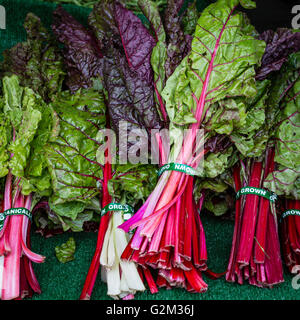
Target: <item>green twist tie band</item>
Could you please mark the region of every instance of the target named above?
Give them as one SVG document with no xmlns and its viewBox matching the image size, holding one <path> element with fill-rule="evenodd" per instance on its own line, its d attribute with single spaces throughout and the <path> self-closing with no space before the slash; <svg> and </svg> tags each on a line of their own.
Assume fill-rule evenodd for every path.
<svg viewBox="0 0 300 320">
<path fill-rule="evenodd" d="M 28 209 L 24 208 L 12 208 L 7 210 L 6 210 L 2 213 L 0 213 L 0 232 L 3 228 L 4 224 L 7 217 L 8 216 L 19 215 L 23 215 L 30 219 L 31 221 L 32 217 L 32 214 Z"/>
<path fill-rule="evenodd" d="M 160 169 L 158 171 L 158 176 L 159 176 L 166 171 L 176 171 L 188 174 L 189 175 L 194 176 L 196 173 L 196 171 L 190 166 L 183 164 L 174 163 L 170 163 L 160 167 Z"/>
<path fill-rule="evenodd" d="M 103 208 L 101 212 L 101 216 L 105 215 L 107 212 L 112 211 L 123 211 L 123 217 L 125 221 L 129 220 L 134 212 L 134 209 L 130 205 L 117 203 L 110 203 Z"/>
<path fill-rule="evenodd" d="M 281 219 L 285 219 L 284 218 L 291 215 L 295 215 L 300 216 L 300 210 L 294 209 L 290 209 L 288 210 L 287 210 L 281 215 Z"/>
<path fill-rule="evenodd" d="M 250 194 L 254 195 L 261 196 L 267 199 L 271 202 L 275 202 L 277 200 L 277 196 L 275 193 L 259 188 L 251 187 L 247 186 L 242 188 L 237 192 L 236 197 L 236 199 L 238 199 L 243 195 Z"/>
</svg>

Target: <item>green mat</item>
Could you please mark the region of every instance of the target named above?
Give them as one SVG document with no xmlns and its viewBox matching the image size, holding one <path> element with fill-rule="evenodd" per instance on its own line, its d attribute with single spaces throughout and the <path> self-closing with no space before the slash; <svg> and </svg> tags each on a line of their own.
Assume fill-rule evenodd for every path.
<svg viewBox="0 0 300 320">
<path fill-rule="evenodd" d="M 38 234 L 32 233 L 32 250 L 47 257 L 45 263 L 33 265 L 42 290 L 42 294 L 33 296 L 31 300 L 75 300 L 79 298 L 90 263 L 95 249 L 97 233 L 68 233 L 45 239 Z M 242 285 L 227 283 L 224 278 L 213 280 L 203 277 L 210 287 L 205 294 L 190 294 L 181 289 L 166 290 L 162 289 L 156 295 L 151 295 L 149 291 L 135 295 L 137 300 L 239 300 L 298 300 L 300 296 L 300 291 L 293 289 L 291 284 L 293 276 L 285 272 L 285 283 L 270 289 L 257 288 L 247 284 Z M 0 0 L 0 5 L 4 6 L 6 10 L 7 26 L 6 30 L 0 30 L 0 52 L 25 39 L 25 31 L 22 25 L 27 13 L 32 12 L 41 17 L 45 25 L 50 27 L 52 12 L 55 8 L 55 4 L 36 1 L 16 0 Z M 234 224 L 230 221 L 222 220 L 213 216 L 205 215 L 203 221 L 206 234 L 208 254 L 209 259 L 208 264 L 209 268 L 216 272 L 222 272 L 226 269 L 230 251 Z M 76 251 L 74 260 L 65 264 L 59 263 L 55 255 L 55 246 L 60 245 L 68 240 L 72 235 L 76 242 Z M 86 25 L 87 15 L 91 10 L 70 5 L 63 6 L 77 19 L 82 23 Z M 106 294 L 106 285 L 100 281 L 100 277 L 97 278 L 91 300 L 105 300 L 110 299 Z"/>
<path fill-rule="evenodd" d="M 79 298 L 90 263 L 94 252 L 96 241 L 96 233 L 68 233 L 45 239 L 37 234 L 32 234 L 32 249 L 36 252 L 46 256 L 46 260 L 44 264 L 33 265 L 40 284 L 42 291 L 42 295 L 35 295 L 31 300 L 76 300 Z M 300 297 L 300 290 L 293 289 L 291 284 L 293 275 L 285 274 L 285 282 L 271 289 L 265 288 L 258 288 L 247 284 L 241 285 L 226 282 L 224 278 L 213 280 L 203 276 L 209 287 L 207 292 L 200 294 L 191 294 L 182 289 L 171 289 L 173 290 L 160 289 L 159 293 L 152 295 L 148 290 L 143 293 L 138 293 L 135 300 L 298 300 Z M 230 253 L 234 222 L 225 220 L 208 215 L 204 215 L 202 219 L 206 235 L 208 255 L 208 267 L 216 272 L 222 272 L 226 270 L 228 259 Z M 68 240 L 72 235 L 76 242 L 76 251 L 74 260 L 65 264 L 59 263 L 56 257 L 54 249 L 56 245 L 60 245 Z M 106 294 L 106 285 L 100 281 L 100 275 L 95 284 L 92 296 L 92 300 L 106 300 L 110 299 Z"/>
</svg>

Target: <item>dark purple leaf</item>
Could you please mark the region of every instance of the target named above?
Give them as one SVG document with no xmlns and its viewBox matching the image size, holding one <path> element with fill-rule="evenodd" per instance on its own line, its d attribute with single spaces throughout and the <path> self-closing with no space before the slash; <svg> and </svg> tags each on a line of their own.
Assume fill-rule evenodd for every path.
<svg viewBox="0 0 300 320">
<path fill-rule="evenodd" d="M 115 6 L 114 1 L 110 0 L 103 0 L 96 3 L 94 7 L 88 18 L 88 23 L 90 27 L 93 31 L 93 33 L 98 40 L 101 45 L 101 49 L 105 49 L 107 42 L 113 42 L 116 47 L 120 46 L 120 39 L 118 35 L 119 33 L 115 20 L 114 13 Z"/>
<path fill-rule="evenodd" d="M 293 30 L 284 28 L 279 28 L 276 32 L 272 30 L 265 31 L 260 35 L 259 39 L 265 41 L 267 45 L 262 61 L 261 67 L 258 69 L 256 77 L 257 80 L 265 80 L 270 73 L 275 71 L 279 71 L 282 66 L 287 60 L 288 56 L 292 53 L 300 50 L 300 32 L 294 32 Z"/>
<path fill-rule="evenodd" d="M 116 49 L 111 48 L 108 55 L 104 57 L 104 86 L 108 94 L 108 100 L 107 104 L 111 121 L 112 127 L 116 132 L 119 132 L 119 121 L 126 121 L 128 133 L 135 129 L 146 129 L 149 134 L 151 129 L 160 129 L 161 126 L 159 116 L 156 110 L 153 92 L 153 84 L 149 85 L 148 80 L 137 76 L 136 72 L 131 69 L 126 62 L 126 57 L 121 55 Z M 128 148 L 123 146 L 123 150 L 127 150 L 133 143 L 128 143 Z"/>
<path fill-rule="evenodd" d="M 191 47 L 191 43 L 192 37 L 189 35 L 185 35 L 181 24 L 182 16 L 179 15 L 179 12 L 182 7 L 184 0 L 169 0 L 168 3 L 165 14 L 164 24 L 167 35 L 167 60 L 165 65 L 166 73 L 166 77 L 169 78 L 176 68 L 180 63 L 185 56 L 189 53 Z"/>
<path fill-rule="evenodd" d="M 58 40 L 64 44 L 64 57 L 68 72 L 67 85 L 73 93 L 80 88 L 88 88 L 93 85 L 92 78 L 102 75 L 102 54 L 100 50 L 100 43 L 90 30 L 87 29 L 83 26 L 66 11 L 60 6 L 53 12 L 53 21 L 52 28 Z"/>
<path fill-rule="evenodd" d="M 155 41 L 140 19 L 118 2 L 112 3 L 108 1 L 98 4 L 90 15 L 89 22 L 99 40 L 104 44 L 102 50 L 104 56 L 103 71 L 103 81 L 104 87 L 108 94 L 107 102 L 112 128 L 119 133 L 119 121 L 126 121 L 128 126 L 128 131 L 135 129 L 146 129 L 150 133 L 150 129 L 161 128 L 160 118 L 155 105 L 154 94 L 153 73 L 150 59 L 153 47 L 155 46 Z"/>
<path fill-rule="evenodd" d="M 115 19 L 119 32 L 119 36 L 120 36 L 129 67 L 137 73 L 139 77 L 144 79 L 151 83 L 153 80 L 153 74 L 150 62 L 151 54 L 156 42 L 146 27 L 142 24 L 141 20 L 119 3 L 116 3 L 115 8 Z"/>
<path fill-rule="evenodd" d="M 209 139 L 205 142 L 204 149 L 209 151 L 213 153 L 217 153 L 222 152 L 229 148 L 232 144 L 232 143 L 227 135 L 223 135 L 217 134 Z"/>
</svg>

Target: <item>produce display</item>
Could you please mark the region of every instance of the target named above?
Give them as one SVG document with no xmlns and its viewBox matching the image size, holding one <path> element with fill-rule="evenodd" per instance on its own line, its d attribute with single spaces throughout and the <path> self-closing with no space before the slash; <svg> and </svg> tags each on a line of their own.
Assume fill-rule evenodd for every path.
<svg viewBox="0 0 300 320">
<path fill-rule="evenodd" d="M 107 285 L 107 298 L 130 300 L 141 292 L 157 293 L 162 288 L 178 288 L 194 294 L 205 294 L 209 287 L 203 275 L 212 279 L 242 285 L 246 282 L 263 290 L 284 283 L 284 267 L 291 273 L 300 273 L 300 92 L 300 30 L 280 28 L 259 33 L 246 14 L 257 5 L 251 0 L 215 0 L 200 11 L 195 1 L 173 0 L 126 0 L 72 1 L 59 1 L 53 13 L 50 29 L 46 27 L 43 18 L 29 11 L 24 22 L 26 39 L 3 52 L 0 70 L 0 299 L 5 300 L 29 298 L 42 291 L 34 271 L 34 263 L 47 263 L 47 258 L 31 250 L 31 232 L 37 232 L 46 238 L 69 232 L 98 232 L 93 254 L 88 270 L 73 270 L 86 275 L 79 299 L 84 300 L 93 299 L 93 290 L 99 278 Z M 206 231 L 202 221 L 203 211 L 219 217 L 226 216 L 234 223 L 231 250 L 225 271 L 216 273 L 207 250 Z M 74 258 L 78 244 L 71 235 L 67 241 L 52 249 L 62 268 Z M 82 24 L 62 5 L 68 3 L 91 8 L 86 25 Z"/>
</svg>

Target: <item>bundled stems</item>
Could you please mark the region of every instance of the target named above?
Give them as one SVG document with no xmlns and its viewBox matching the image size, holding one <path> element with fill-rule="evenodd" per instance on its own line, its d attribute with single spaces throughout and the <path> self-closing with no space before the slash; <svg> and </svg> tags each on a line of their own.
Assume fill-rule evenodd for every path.
<svg viewBox="0 0 300 320">
<path fill-rule="evenodd" d="M 104 240 L 105 234 L 107 230 L 110 218 L 109 213 L 101 217 L 99 228 L 96 247 L 95 251 L 85 282 L 80 296 L 80 300 L 86 300 L 90 299 L 100 266 L 100 256 Z M 106 161 L 103 172 L 102 197 L 102 206 L 103 208 L 110 203 L 112 199 L 108 191 L 108 182 L 112 177 L 112 170 L 110 161 Z M 108 155 L 108 150 L 106 150 L 106 160 Z"/>
<path fill-rule="evenodd" d="M 300 258 L 300 216 L 296 214 L 290 214 L 281 219 L 280 231 L 283 255 L 284 262 L 290 272 L 293 273 L 299 272 Z M 300 210 L 300 201 L 295 199 L 284 199 L 284 211 L 291 211 Z"/>
<path fill-rule="evenodd" d="M 23 215 L 7 215 L 0 236 L 1 255 L 0 259 L 2 267 L 2 271 L 0 275 L 1 289 L 1 300 L 21 299 L 27 296 L 31 296 L 33 292 L 41 293 L 40 287 L 33 271 L 32 262 L 39 263 L 44 262 L 45 257 L 32 252 L 30 248 L 30 227 L 31 223 L 28 217 Z M 13 189 L 13 177 L 10 171 L 7 176 L 5 188 L 4 203 L 3 207 L 4 211 L 11 209 L 24 208 L 31 211 L 32 195 L 25 196 L 21 193 L 21 189 L 18 185 Z"/>
<path fill-rule="evenodd" d="M 226 275 L 226 280 L 230 282 L 237 282 L 242 285 L 244 280 L 248 280 L 250 284 L 261 287 L 271 287 L 276 284 L 283 282 L 283 272 L 280 254 L 280 247 L 275 206 L 271 201 L 261 196 L 254 194 L 244 194 L 236 202 L 236 210 L 235 225 L 232 243 L 232 247 Z M 249 178 L 245 177 L 241 178 L 241 165 L 236 165 L 233 172 L 234 183 L 237 193 L 243 186 L 261 188 L 264 180 L 270 172 L 274 171 L 274 150 L 270 148 L 266 150 L 266 158 L 263 169 L 263 162 L 254 159 L 248 162 Z"/>
<path fill-rule="evenodd" d="M 107 294 L 115 299 L 121 298 L 125 300 L 133 299 L 136 291 L 144 291 L 145 289 L 135 263 L 121 260 L 121 255 L 128 243 L 125 232 L 117 227 L 124 222 L 123 218 L 122 211 L 115 212 L 109 211 L 101 217 L 98 233 L 96 248 L 80 297 L 81 301 L 90 299 L 99 270 L 101 267 L 101 276 L 103 281 L 107 283 Z M 102 195 L 102 209 L 114 201 L 108 190 L 108 183 L 113 177 L 110 143 L 109 140 L 105 153 L 105 162 L 103 172 Z"/>
</svg>

